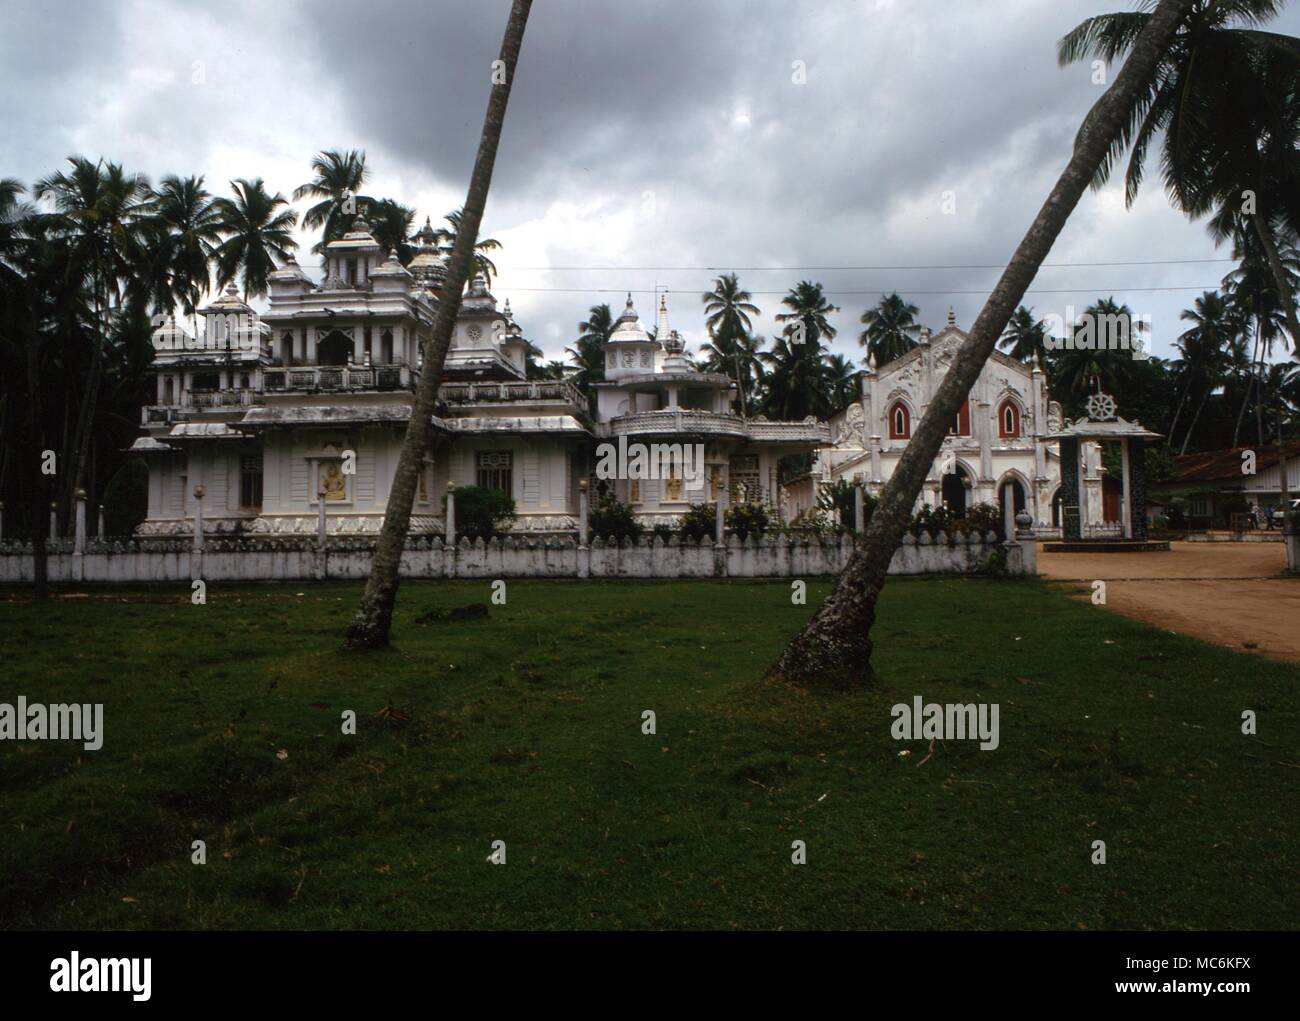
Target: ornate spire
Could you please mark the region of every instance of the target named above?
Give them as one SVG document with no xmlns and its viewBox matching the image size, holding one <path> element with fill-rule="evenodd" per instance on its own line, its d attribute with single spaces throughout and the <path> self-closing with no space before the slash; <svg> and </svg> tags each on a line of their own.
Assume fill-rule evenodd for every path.
<svg viewBox="0 0 1300 1021">
<path fill-rule="evenodd" d="M 947 317 L 947 325 L 950 327 L 955 327 L 956 325 L 955 313 L 953 307 L 950 306 Z"/>
<path fill-rule="evenodd" d="M 666 307 L 666 295 L 661 295 L 656 326 L 656 339 L 663 343 L 670 339 L 671 333 L 668 320 L 668 315 Z"/>
<path fill-rule="evenodd" d="M 626 305 L 623 313 L 619 318 L 618 322 L 629 322 L 636 321 L 638 317 L 633 305 L 630 290 L 627 295 Z"/>
</svg>

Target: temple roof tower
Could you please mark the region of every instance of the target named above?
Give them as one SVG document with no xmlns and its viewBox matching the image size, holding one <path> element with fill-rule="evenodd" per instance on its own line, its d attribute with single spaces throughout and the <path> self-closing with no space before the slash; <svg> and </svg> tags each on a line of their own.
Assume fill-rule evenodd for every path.
<svg viewBox="0 0 1300 1021">
<path fill-rule="evenodd" d="M 640 322 L 629 291 L 625 308 L 608 340 L 601 346 L 606 356 L 606 380 L 612 380 L 627 376 L 653 372 L 655 368 L 656 354 L 664 346 L 657 340 L 651 338 Z M 666 310 L 663 318 L 666 324 Z"/>
</svg>

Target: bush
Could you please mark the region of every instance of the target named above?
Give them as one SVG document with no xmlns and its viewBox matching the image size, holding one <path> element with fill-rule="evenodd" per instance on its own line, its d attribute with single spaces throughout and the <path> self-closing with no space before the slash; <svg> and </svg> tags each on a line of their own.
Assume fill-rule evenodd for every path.
<svg viewBox="0 0 1300 1021">
<path fill-rule="evenodd" d="M 716 509 L 714 505 L 706 503 L 692 505 L 683 516 L 681 530 L 684 536 L 692 541 L 698 541 L 705 538 L 712 539 L 715 533 L 716 523 Z"/>
<path fill-rule="evenodd" d="M 818 497 L 819 508 L 829 513 L 834 523 L 840 527 L 851 530 L 854 526 L 854 485 L 848 480 L 842 478 L 834 482 L 822 484 Z M 864 527 L 869 523 L 879 500 L 864 490 L 863 498 L 864 518 Z"/>
<path fill-rule="evenodd" d="M 924 533 L 934 539 L 941 530 L 950 536 L 955 529 L 956 516 L 948 507 L 932 508 L 925 504 L 913 517 L 909 529 L 914 538 L 919 538 Z"/>
<path fill-rule="evenodd" d="M 613 497 L 606 497 L 598 500 L 589 517 L 589 528 L 592 534 L 604 538 L 614 538 L 620 541 L 625 538 L 634 540 L 640 537 L 644 527 L 637 521 L 630 505 L 624 504 Z"/>
<path fill-rule="evenodd" d="M 666 543 L 670 542 L 674 537 L 676 533 L 674 528 L 667 524 L 661 523 L 655 525 L 652 530 L 654 537 L 661 539 Z"/>
<path fill-rule="evenodd" d="M 983 537 L 992 531 L 1005 540 L 1002 510 L 996 504 L 982 503 L 969 508 L 964 519 L 957 519 L 954 524 L 957 530 L 966 534 L 974 532 Z"/>
<path fill-rule="evenodd" d="M 503 491 L 475 486 L 466 486 L 455 491 L 455 524 L 458 536 L 465 536 L 472 540 L 479 538 L 487 540 L 507 530 L 516 517 L 514 500 Z"/>
<path fill-rule="evenodd" d="M 724 519 L 725 527 L 732 530 L 742 539 L 746 538 L 750 535 L 760 536 L 769 528 L 769 517 L 765 508 L 760 505 L 742 504 L 725 512 Z"/>
<path fill-rule="evenodd" d="M 103 496 L 106 536 L 128 536 L 133 534 L 136 527 L 146 519 L 148 511 L 148 466 L 142 457 L 131 457 L 115 472 L 106 485 Z M 93 532 L 97 527 L 95 514 L 88 508 L 88 529 Z"/>
</svg>

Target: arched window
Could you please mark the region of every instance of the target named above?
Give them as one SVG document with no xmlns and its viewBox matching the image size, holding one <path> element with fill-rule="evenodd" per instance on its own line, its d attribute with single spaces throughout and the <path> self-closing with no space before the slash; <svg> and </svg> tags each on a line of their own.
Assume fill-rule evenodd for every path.
<svg viewBox="0 0 1300 1021">
<path fill-rule="evenodd" d="M 910 439 L 910 413 L 907 406 L 900 400 L 892 406 L 889 413 L 889 439 Z"/>
<path fill-rule="evenodd" d="M 174 402 L 174 391 L 173 380 L 171 376 L 165 377 L 163 390 L 164 394 L 164 399 L 163 403 L 166 405 L 172 405 Z"/>
<path fill-rule="evenodd" d="M 1021 416 L 1018 404 L 1009 398 L 1000 405 L 998 414 L 999 432 L 999 438 L 1018 438 L 1021 434 Z"/>
<path fill-rule="evenodd" d="M 960 436 L 971 436 L 970 411 L 968 399 L 963 404 L 949 428 L 949 435 Z"/>
</svg>

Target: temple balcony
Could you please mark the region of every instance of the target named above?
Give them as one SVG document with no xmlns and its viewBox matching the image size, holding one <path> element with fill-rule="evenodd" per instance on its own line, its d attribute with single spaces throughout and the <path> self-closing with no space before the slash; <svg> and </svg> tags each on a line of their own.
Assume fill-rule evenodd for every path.
<svg viewBox="0 0 1300 1021">
<path fill-rule="evenodd" d="M 246 388 L 237 389 L 195 389 L 183 391 L 181 395 L 181 408 L 190 408 L 199 410 L 248 407 L 264 402 L 261 392 Z"/>
<path fill-rule="evenodd" d="M 676 408 L 630 413 L 613 419 L 608 424 L 609 436 L 659 435 L 705 435 L 747 438 L 746 420 L 739 416 L 701 410 Z"/>
<path fill-rule="evenodd" d="M 379 365 L 299 366 L 266 369 L 264 373 L 264 390 L 271 393 L 327 391 L 392 391 L 414 389 L 419 373 L 403 362 Z"/>
<path fill-rule="evenodd" d="M 446 383 L 439 388 L 438 399 L 450 406 L 505 404 L 524 401 L 558 403 L 579 408 L 585 412 L 587 401 L 579 389 L 571 383 L 557 380 L 525 382 L 479 383 Z"/>
</svg>

